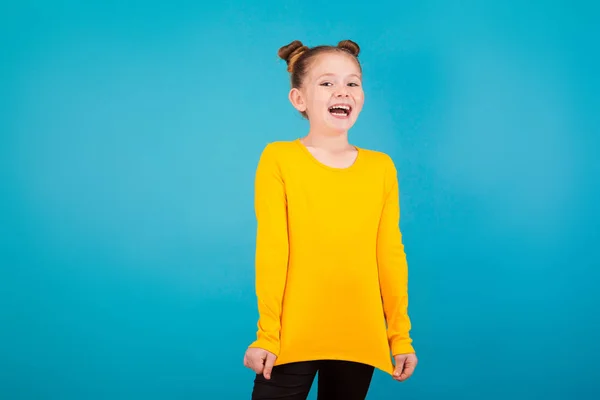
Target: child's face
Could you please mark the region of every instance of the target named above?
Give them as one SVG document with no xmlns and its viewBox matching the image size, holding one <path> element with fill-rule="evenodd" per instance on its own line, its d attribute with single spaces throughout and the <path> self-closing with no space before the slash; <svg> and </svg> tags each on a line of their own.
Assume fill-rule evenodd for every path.
<svg viewBox="0 0 600 400">
<path fill-rule="evenodd" d="M 290 92 L 290 99 L 298 110 L 307 112 L 311 125 L 335 133 L 347 132 L 355 123 L 364 103 L 364 95 L 362 87 L 361 74 L 358 64 L 351 56 L 340 53 L 329 52 L 319 55 L 312 62 L 301 88 Z"/>
</svg>

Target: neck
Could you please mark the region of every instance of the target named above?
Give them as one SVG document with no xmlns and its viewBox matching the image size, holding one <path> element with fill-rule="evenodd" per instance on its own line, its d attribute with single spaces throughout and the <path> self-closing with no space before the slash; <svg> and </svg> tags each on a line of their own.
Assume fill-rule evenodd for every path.
<svg viewBox="0 0 600 400">
<path fill-rule="evenodd" d="M 348 140 L 348 131 L 344 132 L 331 134 L 320 132 L 312 128 L 307 135 L 301 140 L 305 145 L 322 149 L 334 152 L 346 150 L 351 147 Z"/>
</svg>

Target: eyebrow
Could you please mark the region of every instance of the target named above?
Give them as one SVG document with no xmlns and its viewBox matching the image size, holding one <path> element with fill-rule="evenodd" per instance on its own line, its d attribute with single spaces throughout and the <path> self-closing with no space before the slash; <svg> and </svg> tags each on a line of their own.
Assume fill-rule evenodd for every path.
<svg viewBox="0 0 600 400">
<path fill-rule="evenodd" d="M 316 79 L 320 79 L 327 76 L 335 76 L 335 74 L 331 73 L 326 73 L 321 75 Z M 353 73 L 348 76 L 353 76 L 359 78 L 357 79 L 361 79 L 361 76 Z"/>
</svg>

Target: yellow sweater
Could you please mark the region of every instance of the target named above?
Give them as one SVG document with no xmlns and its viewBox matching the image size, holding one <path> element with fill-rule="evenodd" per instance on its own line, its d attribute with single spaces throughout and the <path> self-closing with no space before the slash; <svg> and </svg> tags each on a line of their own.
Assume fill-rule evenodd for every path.
<svg viewBox="0 0 600 400">
<path fill-rule="evenodd" d="M 399 224 L 399 195 L 396 169 L 390 157 L 384 153 L 359 148 L 356 162 L 349 168 L 333 168 L 319 162 L 298 139 L 267 144 L 261 155 L 255 177 L 255 208 L 257 220 L 256 257 L 256 288 L 259 316 L 257 338 L 250 346 L 265 349 L 277 355 L 276 365 L 299 361 L 323 359 L 347 360 L 365 363 L 391 374 L 393 370 L 392 355 L 414 352 L 409 334 L 411 324 L 408 316 L 407 265 Z"/>
</svg>

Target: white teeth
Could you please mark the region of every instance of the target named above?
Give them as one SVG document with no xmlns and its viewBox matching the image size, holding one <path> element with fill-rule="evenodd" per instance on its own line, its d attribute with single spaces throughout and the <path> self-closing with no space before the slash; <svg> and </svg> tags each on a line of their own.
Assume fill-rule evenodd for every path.
<svg viewBox="0 0 600 400">
<path fill-rule="evenodd" d="M 348 110 L 350 109 L 350 107 L 346 105 L 335 105 L 331 107 L 330 108 L 330 109 L 337 108 Z"/>
</svg>

